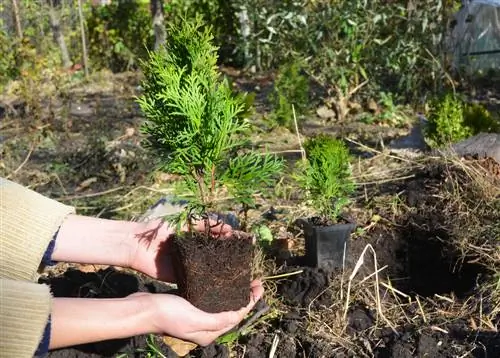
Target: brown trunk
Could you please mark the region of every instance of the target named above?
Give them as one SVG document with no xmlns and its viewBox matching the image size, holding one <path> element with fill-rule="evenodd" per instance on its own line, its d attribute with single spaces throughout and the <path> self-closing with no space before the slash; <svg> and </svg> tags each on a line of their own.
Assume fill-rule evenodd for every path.
<svg viewBox="0 0 500 358">
<path fill-rule="evenodd" d="M 166 33 L 164 19 L 164 7 L 163 9 L 164 1 L 162 0 L 151 0 L 150 5 L 152 20 L 153 27 L 155 36 L 155 42 L 154 49 L 157 50 L 160 46 L 164 44 L 166 40 Z"/>
<path fill-rule="evenodd" d="M 18 37 L 21 38 L 23 37 L 23 33 L 21 23 L 19 9 L 17 0 L 12 0 L 12 3 L 14 20 L 16 27 L 16 32 Z"/>
<path fill-rule="evenodd" d="M 53 0 L 51 0 L 49 6 L 49 10 L 50 24 L 53 34 L 55 42 L 57 43 L 60 49 L 62 62 L 64 67 L 67 68 L 71 67 L 72 64 L 70 60 L 68 51 L 63 34 L 61 30 L 60 22 L 55 9 Z"/>
<path fill-rule="evenodd" d="M 80 22 L 81 37 L 83 53 L 83 58 L 84 66 L 85 76 L 87 79 L 89 74 L 88 71 L 88 58 L 86 44 L 84 21 L 82 9 L 82 5 L 81 0 L 78 0 L 78 7 Z"/>
</svg>

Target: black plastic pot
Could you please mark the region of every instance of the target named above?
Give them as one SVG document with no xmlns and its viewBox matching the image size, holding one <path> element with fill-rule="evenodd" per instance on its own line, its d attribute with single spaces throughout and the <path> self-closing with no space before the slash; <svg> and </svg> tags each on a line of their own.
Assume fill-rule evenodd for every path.
<svg viewBox="0 0 500 358">
<path fill-rule="evenodd" d="M 314 225 L 308 220 L 301 220 L 300 224 L 304 232 L 305 242 L 305 265 L 330 270 L 343 267 L 345 258 L 347 254 L 349 244 L 349 240 L 350 235 L 357 225 L 353 223 L 337 224 L 326 226 L 320 226 Z"/>
</svg>

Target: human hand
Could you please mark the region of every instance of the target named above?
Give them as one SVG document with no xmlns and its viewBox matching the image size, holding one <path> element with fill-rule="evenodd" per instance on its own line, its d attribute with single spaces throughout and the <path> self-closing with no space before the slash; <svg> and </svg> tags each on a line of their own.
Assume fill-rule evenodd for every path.
<svg viewBox="0 0 500 358">
<path fill-rule="evenodd" d="M 54 349 L 113 339 L 126 338 L 146 334 L 161 334 L 192 342 L 201 345 L 208 345 L 218 337 L 234 327 L 243 320 L 263 294 L 264 290 L 260 281 L 254 281 L 251 285 L 250 299 L 248 305 L 236 311 L 211 314 L 198 309 L 182 298 L 177 296 L 168 294 L 136 293 L 123 298 L 112 298 L 100 299 L 90 298 L 56 297 L 52 299 L 50 349 Z"/>
<path fill-rule="evenodd" d="M 182 298 L 176 295 L 139 293 L 132 295 L 142 300 L 142 304 L 145 308 L 144 311 L 149 313 L 150 317 L 147 319 L 152 323 L 151 333 L 155 333 L 167 335 L 203 346 L 209 345 L 213 341 L 239 324 L 252 309 L 260 298 L 263 296 L 264 290 L 262 284 L 259 280 L 255 280 L 251 284 L 250 300 L 247 306 L 237 311 L 232 311 L 217 313 L 208 313 L 198 309 Z"/>
<path fill-rule="evenodd" d="M 146 274 L 156 279 L 168 282 L 176 282 L 171 257 L 171 242 L 170 240 L 175 232 L 175 228 L 162 220 L 156 220 L 146 223 L 138 223 L 130 239 L 133 244 L 129 246 L 132 248 L 129 257 L 129 262 L 127 266 Z M 211 219 L 208 222 L 210 232 L 214 237 L 221 236 L 226 237 L 232 235 L 232 230 L 231 226 Z M 192 229 L 199 232 L 205 232 L 207 223 L 205 220 L 194 221 Z M 180 230 L 187 231 L 189 227 L 185 226 Z"/>
</svg>

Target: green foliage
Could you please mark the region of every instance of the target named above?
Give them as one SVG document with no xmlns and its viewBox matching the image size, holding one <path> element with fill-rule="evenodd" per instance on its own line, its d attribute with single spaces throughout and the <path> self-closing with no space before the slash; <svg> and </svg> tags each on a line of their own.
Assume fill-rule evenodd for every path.
<svg viewBox="0 0 500 358">
<path fill-rule="evenodd" d="M 132 1 L 124 0 L 117 1 L 112 1 L 110 5 L 92 7 L 89 14 L 86 17 L 86 23 L 88 31 L 89 57 L 93 67 L 99 69 L 108 68 L 116 72 L 133 69 L 138 64 L 138 60 L 147 58 L 147 49 L 153 47 L 154 37 L 152 30 L 152 21 L 147 4 L 137 0 Z"/>
<path fill-rule="evenodd" d="M 241 65 L 240 56 L 236 53 L 236 49 L 238 41 L 237 30 L 238 25 L 237 12 L 238 10 L 237 1 L 217 0 L 170 0 L 166 5 L 166 15 L 169 21 L 175 21 L 179 18 L 193 18 L 200 17 L 205 25 L 210 27 L 214 36 L 213 41 L 218 49 L 218 54 L 221 56 L 225 63 L 229 63 Z"/>
<path fill-rule="evenodd" d="M 441 97 L 437 97 L 431 101 L 428 117 L 428 123 L 425 132 L 426 138 L 431 146 L 436 147 L 459 141 L 482 132 L 498 132 L 500 129 L 500 124 L 484 107 L 478 104 L 467 104 L 459 97 L 450 93 L 448 93 Z"/>
<path fill-rule="evenodd" d="M 247 120 L 243 116 L 247 108 L 244 96 L 234 94 L 227 80 L 221 78 L 217 65 L 217 48 L 213 43 L 213 36 L 209 27 L 205 27 L 201 17 L 192 20 L 182 19 L 180 25 L 171 24 L 166 45 L 158 51 L 150 53 L 149 61 L 143 63 L 145 79 L 143 82 L 144 94 L 137 100 L 146 118 L 143 128 L 148 137 L 147 145 L 158 154 L 161 168 L 168 172 L 183 176 L 183 188 L 188 191 L 191 209 L 201 213 L 213 206 L 216 196 L 223 189 L 227 190 L 240 204 L 252 205 L 255 192 L 273 184 L 275 177 L 282 168 L 284 162 L 271 155 L 244 150 L 247 142 L 244 137 L 251 128 Z"/>
<path fill-rule="evenodd" d="M 461 140 L 470 136 L 473 132 L 464 123 L 464 119 L 463 115 L 464 107 L 463 102 L 453 94 L 448 93 L 443 97 L 438 97 L 432 100 L 429 107 L 428 122 L 426 129 L 426 137 L 432 147 L 437 147 Z"/>
<path fill-rule="evenodd" d="M 9 80 L 15 78 L 19 75 L 19 71 L 16 65 L 16 51 L 11 50 L 16 48 L 14 41 L 10 39 L 4 31 L 0 30 L 0 53 L 2 53 L 2 56 L 0 56 L 0 90 L 2 89 L 2 85 L 6 84 Z"/>
<path fill-rule="evenodd" d="M 300 115 L 305 113 L 308 108 L 309 102 L 309 85 L 308 78 L 301 73 L 301 64 L 298 60 L 293 62 L 283 64 L 280 68 L 274 86 L 274 92 L 269 96 L 274 108 L 271 118 L 280 125 L 290 127 L 293 125 L 293 108 L 298 120 Z"/>
<path fill-rule="evenodd" d="M 307 159 L 300 169 L 297 179 L 300 185 L 308 194 L 312 203 L 313 207 L 317 209 L 322 216 L 333 219 L 337 218 L 343 209 L 349 202 L 349 195 L 353 193 L 355 189 L 355 185 L 351 175 L 350 161 L 351 159 L 349 151 L 344 142 L 326 135 L 321 134 L 306 141 L 304 145 Z"/>
<path fill-rule="evenodd" d="M 369 112 L 362 113 L 359 118 L 363 122 L 369 124 L 376 124 L 389 126 L 394 127 L 403 127 L 409 123 L 409 116 L 405 113 L 405 109 L 403 106 L 395 104 L 394 97 L 391 93 L 380 92 L 378 96 L 379 96 L 380 100 L 380 112 L 373 114 Z"/>
<path fill-rule="evenodd" d="M 222 62 L 234 62 L 235 57 L 242 60 L 247 67 L 254 66 L 259 70 L 275 68 L 293 58 L 307 58 L 306 70 L 327 87 L 337 85 L 345 94 L 369 78 L 369 84 L 362 91 L 371 91 L 376 94 L 382 91 L 396 93 L 406 100 L 418 100 L 424 91 L 439 89 L 444 77 L 443 64 L 438 60 L 449 14 L 453 9 L 454 0 L 425 0 L 413 3 L 410 7 L 407 1 L 363 0 L 343 0 L 335 1 L 323 0 L 304 2 L 293 0 L 236 0 L 229 2 L 213 0 L 173 0 L 173 14 L 181 12 L 181 8 L 189 14 L 200 13 L 220 29 L 216 33 L 216 41 L 236 51 L 226 51 Z"/>
<path fill-rule="evenodd" d="M 481 132 L 500 133 L 500 118 L 493 116 L 485 107 L 480 104 L 476 103 L 472 103 L 465 106 L 464 111 L 464 125 L 472 129 L 474 135 Z"/>
</svg>

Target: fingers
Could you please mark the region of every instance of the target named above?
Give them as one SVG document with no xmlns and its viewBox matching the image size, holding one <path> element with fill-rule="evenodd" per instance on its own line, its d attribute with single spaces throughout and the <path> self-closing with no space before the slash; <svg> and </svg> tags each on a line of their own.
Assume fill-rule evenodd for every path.
<svg viewBox="0 0 500 358">
<path fill-rule="evenodd" d="M 250 300 L 247 306 L 244 307 L 237 311 L 233 311 L 223 312 L 215 314 L 217 327 L 215 330 L 220 335 L 231 329 L 242 321 L 248 313 L 252 310 L 255 305 L 262 297 L 264 293 L 264 289 L 261 280 L 253 280 L 250 286 L 251 290 L 250 295 Z"/>
<path fill-rule="evenodd" d="M 209 230 L 210 232 L 215 235 L 226 236 L 230 236 L 232 233 L 232 227 L 228 224 L 223 223 L 225 222 L 218 221 L 211 219 L 208 220 Z M 195 230 L 201 232 L 205 231 L 208 228 L 206 227 L 207 223 L 206 220 L 197 220 L 195 226 Z"/>
</svg>

